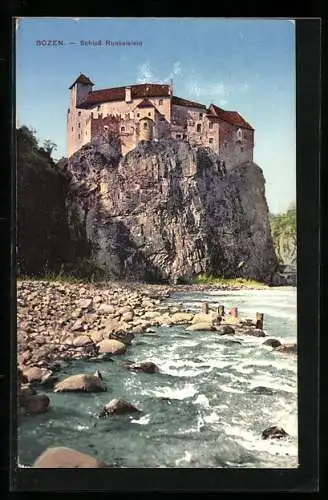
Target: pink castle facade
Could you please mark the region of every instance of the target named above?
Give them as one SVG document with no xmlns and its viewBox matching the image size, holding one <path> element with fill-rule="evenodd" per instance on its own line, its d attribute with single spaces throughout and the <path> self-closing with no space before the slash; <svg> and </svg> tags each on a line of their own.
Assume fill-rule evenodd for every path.
<svg viewBox="0 0 328 500">
<path fill-rule="evenodd" d="M 156 84 L 148 83 L 93 91 L 93 84 L 89 78 L 81 74 L 70 87 L 71 92 L 70 105 L 67 114 L 67 131 L 68 153 L 69 157 L 77 151 L 94 137 L 107 131 L 115 131 L 120 138 L 122 156 L 134 149 L 140 140 L 153 140 L 157 141 L 169 137 L 208 147 L 218 154 L 228 168 L 253 160 L 254 138 L 254 130 L 248 122 L 236 111 L 225 111 L 212 103 L 208 108 L 202 104 L 181 98 L 173 95 L 172 85 Z"/>
</svg>

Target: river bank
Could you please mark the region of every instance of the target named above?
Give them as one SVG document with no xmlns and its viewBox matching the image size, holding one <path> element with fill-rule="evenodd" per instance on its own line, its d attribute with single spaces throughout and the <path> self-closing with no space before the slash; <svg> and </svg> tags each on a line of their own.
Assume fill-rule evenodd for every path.
<svg viewBox="0 0 328 500">
<path fill-rule="evenodd" d="M 48 446 L 69 445 L 85 453 L 97 454 L 108 466 L 131 467 L 221 467 L 294 466 L 297 454 L 296 395 L 296 350 L 285 353 L 265 343 L 275 338 L 279 345 L 291 342 L 296 347 L 295 290 L 287 288 L 258 290 L 217 290 L 211 286 L 201 287 L 138 285 L 113 284 L 102 286 L 46 282 L 25 281 L 18 283 L 18 361 L 23 378 L 19 391 L 20 397 L 44 398 L 29 412 L 19 411 L 19 455 L 21 464 L 30 465 Z M 102 381 L 109 392 L 84 394 L 56 392 L 56 385 L 77 374 L 92 374 L 101 373 Z M 96 419 L 97 414 L 112 398 L 122 398 L 139 408 L 142 413 L 129 419 L 123 416 L 101 422 Z M 275 440 L 263 441 L 261 435 L 264 429 L 273 425 L 283 426 L 290 436 L 279 443 Z M 158 372 L 143 372 L 127 369 L 133 362 L 141 364 L 149 360 L 159 368 Z M 265 312 L 263 331 L 255 329 L 255 311 Z M 249 318 L 248 325 L 228 314 L 232 306 L 240 306 L 240 317 Z M 204 301 L 211 306 L 205 324 L 198 328 Z M 221 303 L 226 305 L 226 320 L 217 322 L 215 311 Z M 133 450 L 146 447 L 150 452 L 140 461 Z M 156 454 L 157 449 L 162 449 L 162 457 Z M 96 348 L 105 345 L 102 353 Z M 203 451 L 201 455 L 195 450 L 200 447 Z"/>
</svg>

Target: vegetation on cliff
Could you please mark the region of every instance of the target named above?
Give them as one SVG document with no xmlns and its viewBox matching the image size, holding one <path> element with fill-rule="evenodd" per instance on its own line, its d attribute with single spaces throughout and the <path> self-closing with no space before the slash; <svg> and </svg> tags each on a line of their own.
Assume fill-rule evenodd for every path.
<svg viewBox="0 0 328 500">
<path fill-rule="evenodd" d="M 296 231 L 296 205 L 294 201 L 285 212 L 277 214 L 270 214 L 269 220 L 276 253 L 279 263 L 285 265 L 296 265 L 297 234 Z"/>
<path fill-rule="evenodd" d="M 67 180 L 57 167 L 51 155 L 56 146 L 52 141 L 45 141 L 43 147 L 39 145 L 34 131 L 23 125 L 16 133 L 17 171 L 16 169 L 17 189 L 16 213 L 17 221 L 16 243 L 17 253 L 17 272 L 19 276 L 37 276 L 52 279 L 61 277 L 67 280 L 67 276 L 88 279 L 99 271 L 88 259 L 88 248 L 83 240 L 73 244 L 72 232 L 67 223 L 67 213 L 65 205 L 67 190 Z"/>
</svg>

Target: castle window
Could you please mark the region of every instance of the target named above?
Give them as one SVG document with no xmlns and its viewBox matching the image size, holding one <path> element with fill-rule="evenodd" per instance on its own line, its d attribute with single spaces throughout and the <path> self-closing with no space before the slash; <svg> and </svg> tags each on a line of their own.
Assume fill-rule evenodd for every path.
<svg viewBox="0 0 328 500">
<path fill-rule="evenodd" d="M 239 128 L 237 131 L 237 142 L 241 142 L 242 140 L 242 130 Z"/>
<path fill-rule="evenodd" d="M 143 128 L 146 129 L 148 126 L 147 122 L 144 122 L 143 124 Z"/>
<path fill-rule="evenodd" d="M 241 146 L 241 152 L 245 151 L 244 150 L 243 146 L 242 148 Z"/>
<path fill-rule="evenodd" d="M 78 135 L 78 139 L 82 138 L 81 137 L 80 132 Z"/>
<path fill-rule="evenodd" d="M 78 124 L 78 128 L 80 128 L 80 121 Z"/>
<path fill-rule="evenodd" d="M 78 116 L 81 116 L 81 111 L 79 111 L 78 114 Z"/>
<path fill-rule="evenodd" d="M 176 139 L 181 139 L 181 135 L 179 134 L 177 134 L 176 137 Z"/>
<path fill-rule="evenodd" d="M 72 126 L 72 133 L 74 129 Z"/>
<path fill-rule="evenodd" d="M 121 128 L 121 132 L 124 132 L 125 131 L 125 127 L 123 125 Z"/>
<path fill-rule="evenodd" d="M 201 124 L 197 124 L 197 132 L 201 132 Z"/>
<path fill-rule="evenodd" d="M 151 116 L 151 112 L 148 112 L 148 116 Z"/>
<path fill-rule="evenodd" d="M 140 117 L 140 113 L 137 113 L 137 117 Z"/>
<path fill-rule="evenodd" d="M 160 120 L 161 121 L 165 121 L 165 117 L 161 117 Z"/>
<path fill-rule="evenodd" d="M 101 109 L 101 105 L 98 105 L 97 108 L 98 113 Z"/>
<path fill-rule="evenodd" d="M 163 104 L 163 99 L 159 99 L 158 104 L 161 105 Z"/>
<path fill-rule="evenodd" d="M 184 140 L 187 139 L 187 134 L 183 134 L 183 138 Z"/>
<path fill-rule="evenodd" d="M 199 116 L 200 119 L 202 119 L 203 115 L 203 113 L 200 113 Z"/>
<path fill-rule="evenodd" d="M 70 113 L 70 109 L 68 109 L 67 111 L 68 115 Z"/>
<path fill-rule="evenodd" d="M 127 120 L 130 118 L 130 114 L 128 113 L 127 114 L 126 112 L 125 117 Z"/>
<path fill-rule="evenodd" d="M 213 122 L 210 122 L 209 125 L 209 129 L 212 129 L 213 127 Z"/>
<path fill-rule="evenodd" d="M 213 142 L 213 138 L 209 138 L 209 143 L 212 144 Z"/>
</svg>

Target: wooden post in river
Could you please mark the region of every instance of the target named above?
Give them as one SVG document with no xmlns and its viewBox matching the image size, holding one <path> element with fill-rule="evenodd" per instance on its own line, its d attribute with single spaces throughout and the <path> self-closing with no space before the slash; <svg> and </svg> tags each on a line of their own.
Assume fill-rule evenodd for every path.
<svg viewBox="0 0 328 500">
<path fill-rule="evenodd" d="M 238 308 L 236 307 L 232 307 L 230 311 L 230 315 L 234 317 L 238 317 Z"/>
<path fill-rule="evenodd" d="M 218 311 L 217 311 L 219 316 L 222 317 L 225 315 L 224 309 L 224 305 L 219 305 L 218 307 Z"/>
<path fill-rule="evenodd" d="M 264 315 L 263 313 L 258 313 L 257 311 L 256 316 L 256 329 L 263 329 Z"/>
<path fill-rule="evenodd" d="M 202 305 L 202 313 L 207 314 L 209 313 L 209 306 L 208 302 L 203 302 Z"/>
</svg>

